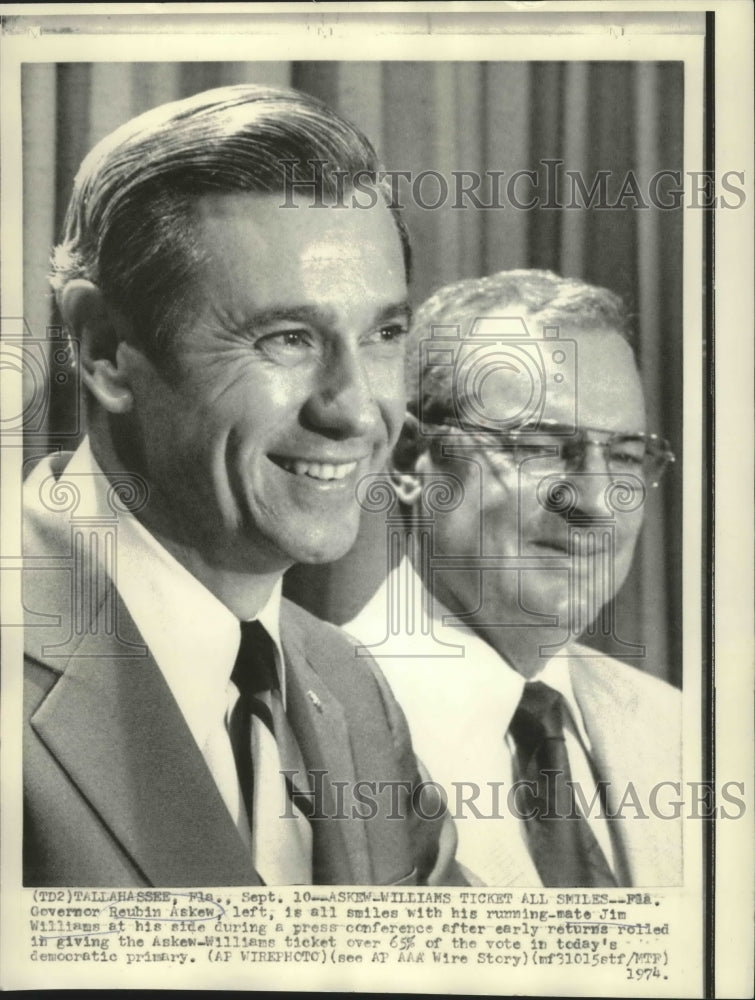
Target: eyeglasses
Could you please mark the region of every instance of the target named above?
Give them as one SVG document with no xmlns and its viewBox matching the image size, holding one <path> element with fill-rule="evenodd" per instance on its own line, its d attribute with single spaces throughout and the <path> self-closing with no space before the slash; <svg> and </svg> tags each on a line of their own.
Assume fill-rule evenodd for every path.
<svg viewBox="0 0 755 1000">
<path fill-rule="evenodd" d="M 444 430 L 461 433 L 469 437 L 496 464 L 511 468 L 521 468 L 524 473 L 541 474 L 545 468 L 548 474 L 574 473 L 585 469 L 588 447 L 601 449 L 608 472 L 613 476 L 630 475 L 638 477 L 649 487 L 657 487 L 667 466 L 675 461 L 675 456 L 666 440 L 655 434 L 620 432 L 609 432 L 595 428 L 579 428 L 575 431 L 555 421 L 543 420 L 509 431 L 497 431 L 486 428 L 464 426 L 442 425 Z"/>
</svg>

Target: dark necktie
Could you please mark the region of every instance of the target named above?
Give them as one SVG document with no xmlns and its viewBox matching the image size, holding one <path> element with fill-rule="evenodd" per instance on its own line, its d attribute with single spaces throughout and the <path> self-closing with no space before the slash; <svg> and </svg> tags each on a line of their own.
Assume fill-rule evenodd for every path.
<svg viewBox="0 0 755 1000">
<path fill-rule="evenodd" d="M 531 794 L 519 794 L 517 798 L 522 813 L 536 813 L 525 821 L 530 852 L 544 886 L 613 886 L 617 884 L 589 823 L 577 810 L 570 787 L 566 784 L 571 778 L 563 727 L 566 704 L 558 692 L 541 682 L 527 682 L 509 729 L 517 748 L 517 779 L 535 784 Z"/>
<path fill-rule="evenodd" d="M 241 622 L 241 643 L 231 677 L 240 694 L 229 721 L 229 733 L 252 837 L 252 854 L 255 869 L 266 884 L 311 884 L 312 858 L 312 833 L 309 821 L 294 803 L 292 779 L 284 772 L 296 772 L 303 783 L 305 773 L 300 751 L 285 714 L 275 663 L 275 651 L 273 642 L 260 622 Z"/>
</svg>

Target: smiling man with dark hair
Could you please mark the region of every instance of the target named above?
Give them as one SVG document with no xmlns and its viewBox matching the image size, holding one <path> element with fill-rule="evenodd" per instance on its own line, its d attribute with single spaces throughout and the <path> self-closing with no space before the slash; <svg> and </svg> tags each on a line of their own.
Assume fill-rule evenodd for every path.
<svg viewBox="0 0 755 1000">
<path fill-rule="evenodd" d="M 55 455 L 39 464 L 26 482 L 24 539 L 26 558 L 25 882 L 29 885 L 199 885 L 451 881 L 452 846 L 442 809 L 419 816 L 410 806 L 421 779 L 401 713 L 374 664 L 356 661 L 347 637 L 280 598 L 281 575 L 293 562 L 322 562 L 342 556 L 354 542 L 360 516 L 354 486 L 362 475 L 381 468 L 402 426 L 408 254 L 406 230 L 384 194 L 370 210 L 330 206 L 355 172 L 378 173 L 376 155 L 359 131 L 317 101 L 294 92 L 243 85 L 210 92 L 153 110 L 123 126 L 91 152 L 78 173 L 52 281 L 66 327 L 78 341 L 88 402 L 88 435 L 74 455 Z M 321 195 L 318 205 L 285 189 L 292 178 L 311 179 L 315 170 Z M 373 790 L 376 807 L 368 818 L 350 799 L 359 782 Z"/>
</svg>

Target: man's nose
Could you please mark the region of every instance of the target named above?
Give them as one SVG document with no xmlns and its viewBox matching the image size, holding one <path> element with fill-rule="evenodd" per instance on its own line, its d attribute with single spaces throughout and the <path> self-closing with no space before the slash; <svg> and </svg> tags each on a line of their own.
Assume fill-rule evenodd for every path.
<svg viewBox="0 0 755 1000">
<path fill-rule="evenodd" d="M 603 518 L 612 516 L 615 512 L 611 504 L 611 487 L 615 480 L 608 463 L 608 448 L 600 442 L 592 441 L 585 443 L 578 468 L 568 476 L 575 490 L 576 496 L 576 506 L 572 511 L 571 517 Z"/>
<path fill-rule="evenodd" d="M 339 437 L 356 437 L 368 434 L 379 418 L 378 408 L 374 396 L 370 378 L 357 349 L 343 346 L 323 360 L 317 371 L 313 388 L 304 410 L 305 421 L 314 429 Z"/>
<path fill-rule="evenodd" d="M 611 515 L 611 509 L 607 499 L 607 492 L 611 484 L 611 477 L 605 472 L 591 472 L 583 471 L 582 473 L 572 476 L 571 480 L 576 490 L 576 508 L 572 513 L 572 517 L 585 516 L 592 518 L 603 518 Z"/>
</svg>

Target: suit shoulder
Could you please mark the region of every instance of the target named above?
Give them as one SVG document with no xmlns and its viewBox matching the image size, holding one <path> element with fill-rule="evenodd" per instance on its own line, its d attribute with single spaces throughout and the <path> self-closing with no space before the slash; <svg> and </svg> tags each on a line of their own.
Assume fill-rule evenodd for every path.
<svg viewBox="0 0 755 1000">
<path fill-rule="evenodd" d="M 681 708 L 681 691 L 664 680 L 640 668 L 606 655 L 597 655 L 595 650 L 577 643 L 573 648 L 572 662 L 576 661 L 579 670 L 589 674 L 591 684 L 609 689 L 614 695 L 622 700 L 626 698 L 651 702 L 657 711 L 662 711 L 666 708 L 675 712 Z"/>
<path fill-rule="evenodd" d="M 50 668 L 31 657 L 25 655 L 24 662 L 24 716 L 28 719 L 34 713 L 61 676 L 59 672 Z"/>
<path fill-rule="evenodd" d="M 357 645 L 356 641 L 341 628 L 331 623 L 317 617 L 294 602 L 284 598 L 281 603 L 281 627 L 288 637 L 299 641 L 300 646 L 305 642 L 309 648 L 311 642 L 317 646 L 326 645 L 341 649 L 352 650 Z"/>
<path fill-rule="evenodd" d="M 284 647 L 295 645 L 319 676 L 325 681 L 333 692 L 342 698 L 369 689 L 371 694 L 377 693 L 388 716 L 394 720 L 398 712 L 398 707 L 389 685 L 372 655 L 358 653 L 362 643 L 338 626 L 320 619 L 291 601 L 283 599 L 281 611 L 281 630 Z"/>
<path fill-rule="evenodd" d="M 325 666 L 335 657 L 347 660 L 352 669 L 375 673 L 377 666 L 372 656 L 358 653 L 363 644 L 343 628 L 319 618 L 285 598 L 282 602 L 281 617 L 282 638 L 304 650 L 309 661 L 316 667 Z"/>
</svg>

